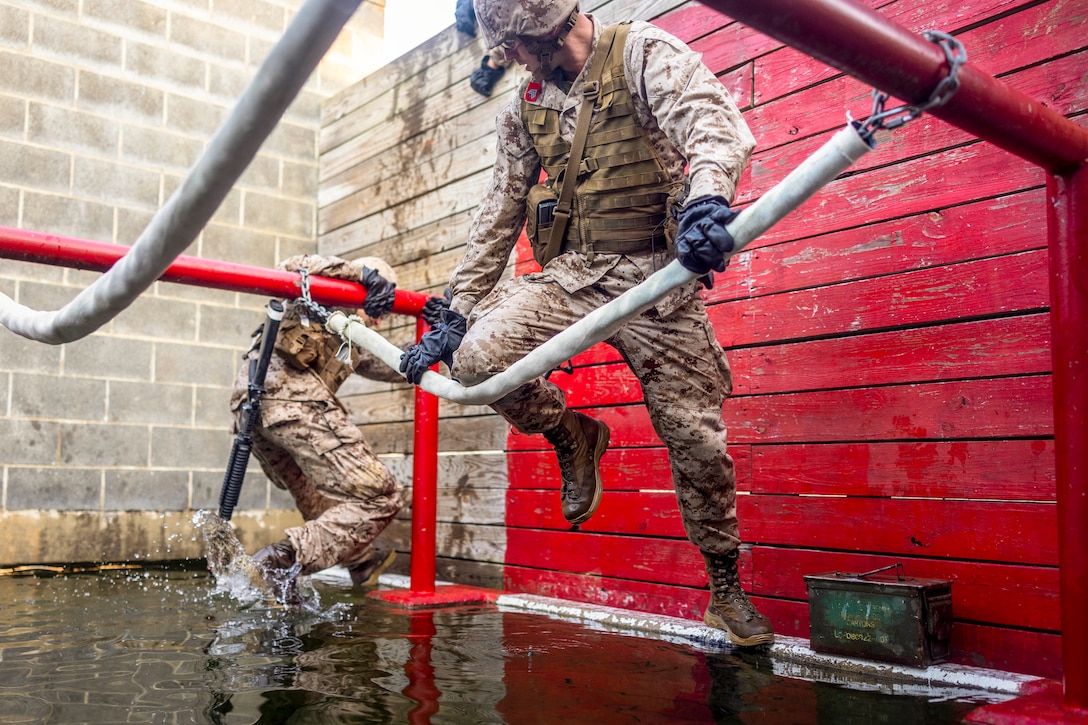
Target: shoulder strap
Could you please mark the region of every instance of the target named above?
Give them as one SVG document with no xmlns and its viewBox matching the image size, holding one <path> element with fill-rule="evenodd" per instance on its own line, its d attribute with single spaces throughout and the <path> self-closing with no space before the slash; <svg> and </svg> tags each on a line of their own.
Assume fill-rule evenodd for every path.
<svg viewBox="0 0 1088 725">
<path fill-rule="evenodd" d="M 558 255 L 568 226 L 571 214 L 571 204 L 579 168 L 584 151 L 594 104 L 600 92 L 600 80 L 607 60 L 618 35 L 622 35 L 621 48 L 630 25 L 624 24 L 608 26 L 603 32 L 594 52 L 593 61 L 582 90 L 583 99 L 566 168 L 564 172 L 547 248 L 543 259 L 551 259 Z"/>
</svg>

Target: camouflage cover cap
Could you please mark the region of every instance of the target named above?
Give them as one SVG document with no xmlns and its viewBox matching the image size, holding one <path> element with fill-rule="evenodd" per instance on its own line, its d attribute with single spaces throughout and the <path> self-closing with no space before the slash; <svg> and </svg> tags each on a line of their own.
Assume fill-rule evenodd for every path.
<svg viewBox="0 0 1088 725">
<path fill-rule="evenodd" d="M 578 0 L 473 0 L 478 24 L 483 32 L 484 40 L 488 48 L 496 48 L 518 36 L 537 37 L 547 36 L 565 23 L 573 12 L 578 8 Z"/>
</svg>

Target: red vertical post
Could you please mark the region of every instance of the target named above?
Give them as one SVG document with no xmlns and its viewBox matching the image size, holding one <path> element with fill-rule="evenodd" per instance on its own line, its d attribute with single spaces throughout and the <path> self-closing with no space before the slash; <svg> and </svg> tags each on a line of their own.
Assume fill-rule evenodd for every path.
<svg viewBox="0 0 1088 725">
<path fill-rule="evenodd" d="M 1067 708 L 1088 710 L 1088 586 L 1088 166 L 1083 166 L 1069 174 L 1048 174 L 1048 226 L 1055 433 L 1062 637 L 1064 704 Z"/>
<path fill-rule="evenodd" d="M 413 594 L 433 594 L 436 590 L 436 547 L 438 440 L 439 404 L 437 397 L 416 386 L 414 393 L 414 424 L 412 514 L 412 543 L 410 581 L 410 589 Z M 421 316 L 417 321 L 417 340 L 430 328 Z"/>
</svg>

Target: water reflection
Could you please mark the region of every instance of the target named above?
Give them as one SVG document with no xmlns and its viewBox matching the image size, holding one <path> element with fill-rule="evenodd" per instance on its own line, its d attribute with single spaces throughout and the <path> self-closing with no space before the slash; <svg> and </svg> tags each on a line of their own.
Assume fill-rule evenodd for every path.
<svg viewBox="0 0 1088 725">
<path fill-rule="evenodd" d="M 213 723 L 219 725 L 291 723 L 711 723 L 957 723 L 975 702 L 863 692 L 776 676 L 768 659 L 757 654 L 697 649 L 693 646 L 604 631 L 529 613 L 502 611 L 486 606 L 415 611 L 401 609 L 338 587 L 320 584 L 320 612 L 240 603 L 219 593 L 206 571 L 147 571 L 0 579 L 0 723 Z"/>
</svg>

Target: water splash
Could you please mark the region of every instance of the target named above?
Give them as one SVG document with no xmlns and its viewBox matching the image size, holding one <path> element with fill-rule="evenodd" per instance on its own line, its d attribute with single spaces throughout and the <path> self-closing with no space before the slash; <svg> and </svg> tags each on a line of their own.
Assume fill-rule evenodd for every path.
<svg viewBox="0 0 1088 725">
<path fill-rule="evenodd" d="M 310 581 L 310 577 L 299 575 L 300 568 L 297 564 L 286 570 L 272 569 L 269 578 L 246 552 L 229 521 L 210 511 L 200 510 L 193 515 L 192 523 L 202 533 L 206 546 L 206 559 L 209 571 L 215 582 L 214 595 L 226 595 L 238 601 L 245 608 L 263 603 L 267 605 L 279 605 L 316 610 L 320 607 L 319 598 Z"/>
</svg>

